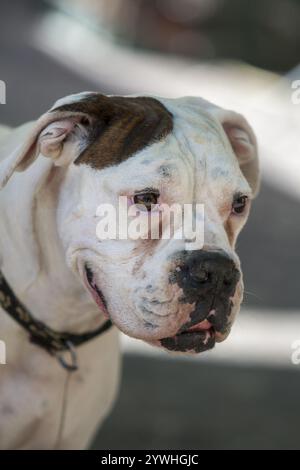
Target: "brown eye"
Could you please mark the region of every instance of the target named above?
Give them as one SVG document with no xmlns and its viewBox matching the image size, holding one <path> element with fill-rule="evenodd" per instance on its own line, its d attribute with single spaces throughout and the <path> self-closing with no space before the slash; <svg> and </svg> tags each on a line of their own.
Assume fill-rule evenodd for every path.
<svg viewBox="0 0 300 470">
<path fill-rule="evenodd" d="M 145 209 L 149 212 L 151 211 L 152 207 L 152 205 L 156 205 L 158 203 L 159 193 L 157 192 L 143 192 L 145 193 L 140 193 L 135 195 L 134 198 L 134 204 L 138 205 L 143 206 L 142 210 L 146 210 Z"/>
<path fill-rule="evenodd" d="M 235 197 L 235 198 L 232 205 L 232 213 L 235 214 L 242 214 L 247 206 L 248 196 L 242 195 Z"/>
</svg>

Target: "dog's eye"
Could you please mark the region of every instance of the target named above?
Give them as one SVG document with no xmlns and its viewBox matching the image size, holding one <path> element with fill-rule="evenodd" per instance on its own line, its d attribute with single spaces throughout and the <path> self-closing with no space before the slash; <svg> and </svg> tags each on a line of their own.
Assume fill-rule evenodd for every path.
<svg viewBox="0 0 300 470">
<path fill-rule="evenodd" d="M 144 206 L 147 211 L 149 212 L 152 210 L 152 206 L 156 205 L 158 202 L 159 197 L 159 193 L 157 192 L 147 192 L 143 193 L 135 194 L 134 199 L 134 204 L 142 206 Z"/>
<path fill-rule="evenodd" d="M 239 196 L 235 197 L 232 206 L 232 213 L 235 214 L 242 214 L 247 206 L 248 196 L 244 195 L 237 195 Z"/>
</svg>

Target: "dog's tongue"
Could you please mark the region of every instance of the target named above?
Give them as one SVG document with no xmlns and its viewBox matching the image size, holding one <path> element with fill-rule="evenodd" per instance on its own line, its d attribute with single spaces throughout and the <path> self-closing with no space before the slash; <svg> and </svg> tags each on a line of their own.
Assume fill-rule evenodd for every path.
<svg viewBox="0 0 300 470">
<path fill-rule="evenodd" d="M 191 327 L 186 331 L 190 332 L 193 332 L 209 330 L 212 326 L 212 324 L 207 320 L 205 320 Z"/>
</svg>

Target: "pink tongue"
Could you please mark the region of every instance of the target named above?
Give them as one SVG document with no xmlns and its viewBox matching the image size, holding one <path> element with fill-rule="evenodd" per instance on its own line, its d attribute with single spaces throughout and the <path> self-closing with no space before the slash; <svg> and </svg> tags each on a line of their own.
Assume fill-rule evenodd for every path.
<svg viewBox="0 0 300 470">
<path fill-rule="evenodd" d="M 212 324 L 207 320 L 205 320 L 189 328 L 188 331 L 200 331 L 209 330 L 212 326 Z"/>
</svg>

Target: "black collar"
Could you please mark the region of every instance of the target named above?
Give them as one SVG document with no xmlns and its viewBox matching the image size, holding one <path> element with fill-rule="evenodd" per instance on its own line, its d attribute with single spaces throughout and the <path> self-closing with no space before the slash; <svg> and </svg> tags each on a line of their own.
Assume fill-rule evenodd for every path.
<svg viewBox="0 0 300 470">
<path fill-rule="evenodd" d="M 19 301 L 5 279 L 0 270 L 0 306 L 18 323 L 29 333 L 30 341 L 44 349 L 50 354 L 56 356 L 63 367 L 72 371 L 77 370 L 77 359 L 75 347 L 80 345 L 100 335 L 109 329 L 112 325 L 111 321 L 107 320 L 103 325 L 96 329 L 82 334 L 75 334 L 64 332 L 58 332 L 50 328 L 42 322 L 34 318 L 24 305 Z M 71 363 L 66 362 L 62 354 L 65 350 L 71 354 Z"/>
</svg>

